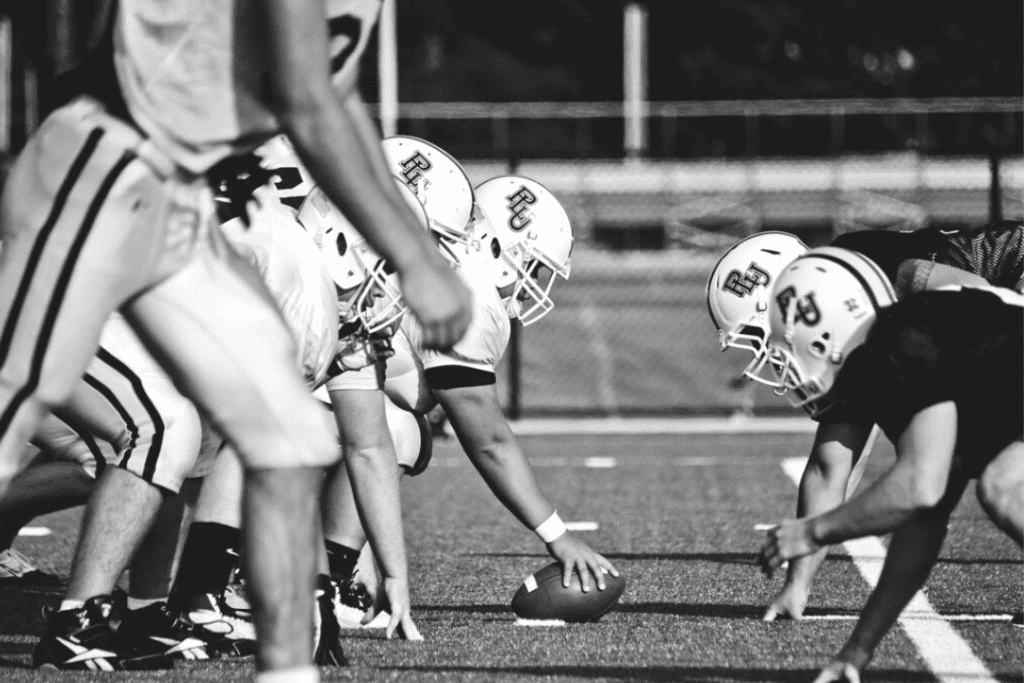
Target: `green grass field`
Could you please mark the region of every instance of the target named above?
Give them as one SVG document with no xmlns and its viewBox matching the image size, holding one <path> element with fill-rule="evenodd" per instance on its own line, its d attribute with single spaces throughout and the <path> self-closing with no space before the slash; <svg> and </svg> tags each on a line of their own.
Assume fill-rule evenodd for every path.
<svg viewBox="0 0 1024 683">
<path fill-rule="evenodd" d="M 808 612 L 815 620 L 763 624 L 758 618 L 782 578 L 767 581 L 754 563 L 764 532 L 754 527 L 792 515 L 796 489 L 781 467 L 783 459 L 807 454 L 810 435 L 713 436 L 530 437 L 522 439 L 543 487 L 567 522 L 595 521 L 600 528 L 580 535 L 614 562 L 629 580 L 620 604 L 598 623 L 557 628 L 518 627 L 507 605 L 524 577 L 550 562 L 540 542 L 499 505 L 453 440 L 437 441 L 434 461 L 424 474 L 403 484 L 406 535 L 410 555 L 415 616 L 426 641 L 418 644 L 383 640 L 382 631 L 352 631 L 344 643 L 353 666 L 323 671 L 326 679 L 342 681 L 739 681 L 810 681 L 844 641 L 869 590 L 848 555 L 836 548 L 820 573 Z M 993 527 L 969 491 L 953 518 L 947 542 L 927 587 L 927 597 L 940 615 L 1004 617 L 1022 607 L 1022 555 L 1017 547 Z M 36 634 L 42 629 L 41 606 L 57 602 L 59 592 L 0 587 L 0 680 L 5 683 L 106 680 L 193 683 L 252 680 L 251 661 L 190 663 L 166 672 L 91 675 L 32 671 L 27 668 Z M 1024 681 L 1024 631 L 1002 621 L 950 622 L 996 681 Z M 937 681 L 904 631 L 897 627 L 882 643 L 865 681 Z M 33 521 L 54 531 L 49 537 L 19 538 L 16 545 L 50 570 L 67 575 L 79 514 L 71 511 Z M 865 484 L 892 461 L 892 448 L 882 439 L 869 464 Z M 614 467 L 588 467 L 591 457 L 615 458 Z"/>
</svg>

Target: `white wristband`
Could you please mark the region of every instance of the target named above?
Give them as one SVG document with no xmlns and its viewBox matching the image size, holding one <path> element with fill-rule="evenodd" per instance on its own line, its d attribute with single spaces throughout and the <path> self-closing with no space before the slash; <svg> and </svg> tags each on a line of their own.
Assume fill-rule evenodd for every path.
<svg viewBox="0 0 1024 683">
<path fill-rule="evenodd" d="M 561 536 L 567 531 L 567 527 L 561 519 L 556 510 L 551 516 L 537 527 L 533 530 L 545 544 L 549 544 Z"/>
</svg>

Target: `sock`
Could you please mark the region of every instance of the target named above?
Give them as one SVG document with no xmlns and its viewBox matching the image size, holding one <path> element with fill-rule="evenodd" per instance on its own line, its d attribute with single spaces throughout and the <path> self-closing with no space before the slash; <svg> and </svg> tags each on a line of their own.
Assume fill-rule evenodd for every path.
<svg viewBox="0 0 1024 683">
<path fill-rule="evenodd" d="M 342 582 L 346 581 L 354 575 L 360 552 L 361 551 L 329 540 L 325 540 L 329 568 L 332 577 Z"/>
<path fill-rule="evenodd" d="M 317 668 L 313 666 L 257 672 L 255 678 L 256 683 L 319 683 L 319 672 Z"/>
<path fill-rule="evenodd" d="M 225 590 L 238 559 L 238 549 L 240 545 L 240 531 L 235 528 L 213 522 L 200 522 L 193 524 L 189 530 L 172 594 L 181 599 L 209 593 L 220 595 Z"/>
<path fill-rule="evenodd" d="M 63 611 L 79 609 L 83 608 L 85 605 L 85 601 L 79 600 L 63 600 L 58 610 L 59 611 Z"/>
<path fill-rule="evenodd" d="M 166 602 L 167 598 L 147 599 L 138 599 L 129 596 L 127 599 L 127 606 L 130 611 L 139 610 L 157 603 Z"/>
</svg>

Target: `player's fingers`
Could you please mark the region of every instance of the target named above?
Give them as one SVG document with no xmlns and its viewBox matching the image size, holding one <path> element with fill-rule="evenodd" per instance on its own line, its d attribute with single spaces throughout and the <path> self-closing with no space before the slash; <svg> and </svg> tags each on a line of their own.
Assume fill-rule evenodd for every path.
<svg viewBox="0 0 1024 683">
<path fill-rule="evenodd" d="M 385 631 L 386 639 L 390 640 L 393 636 L 395 632 L 401 625 L 401 617 L 398 613 L 398 610 L 394 610 Z"/>
<path fill-rule="evenodd" d="M 401 624 L 402 634 L 406 640 L 416 642 L 422 642 L 424 639 L 418 630 L 410 615 L 405 615 L 402 620 Z"/>
<path fill-rule="evenodd" d="M 599 563 L 595 561 L 592 561 L 588 563 L 589 572 L 594 576 L 598 590 L 603 591 L 606 587 L 603 570 Z"/>
<path fill-rule="evenodd" d="M 570 587 L 572 573 L 574 570 L 574 565 L 566 561 L 563 565 L 563 587 L 566 588 Z"/>
<path fill-rule="evenodd" d="M 582 559 L 575 564 L 578 575 L 579 573 L 582 591 L 586 593 L 590 591 L 590 569 Z"/>
<path fill-rule="evenodd" d="M 619 577 L 619 572 L 609 560 L 603 556 L 598 555 L 599 561 L 602 567 L 615 577 Z"/>
</svg>

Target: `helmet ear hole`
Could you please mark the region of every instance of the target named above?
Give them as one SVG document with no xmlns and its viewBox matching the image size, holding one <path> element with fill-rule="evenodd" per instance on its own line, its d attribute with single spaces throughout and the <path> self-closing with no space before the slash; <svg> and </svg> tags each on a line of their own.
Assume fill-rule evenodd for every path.
<svg viewBox="0 0 1024 683">
<path fill-rule="evenodd" d="M 501 245 L 496 237 L 492 237 L 490 246 L 492 255 L 493 258 L 497 259 L 501 254 Z"/>
<path fill-rule="evenodd" d="M 336 246 L 339 256 L 344 256 L 348 250 L 348 246 L 347 241 L 344 235 L 345 234 L 339 233 L 336 240 Z"/>
<path fill-rule="evenodd" d="M 812 354 L 822 359 L 827 353 L 827 349 L 823 339 L 817 339 L 811 343 L 809 347 Z"/>
</svg>

